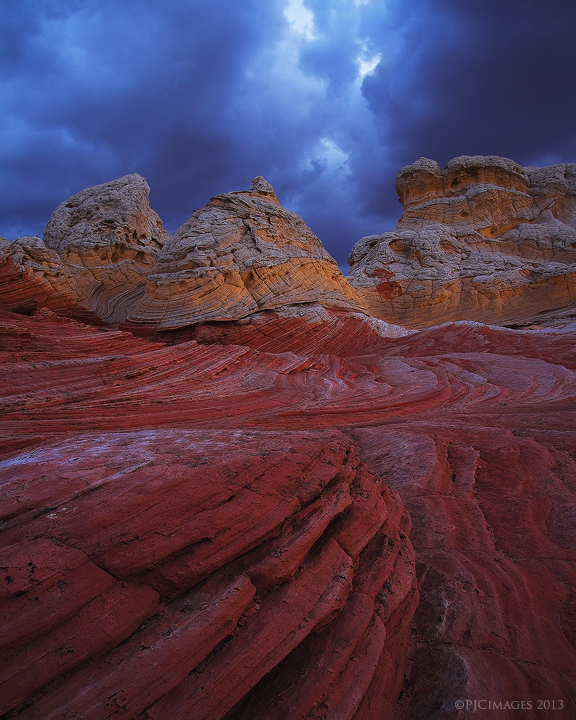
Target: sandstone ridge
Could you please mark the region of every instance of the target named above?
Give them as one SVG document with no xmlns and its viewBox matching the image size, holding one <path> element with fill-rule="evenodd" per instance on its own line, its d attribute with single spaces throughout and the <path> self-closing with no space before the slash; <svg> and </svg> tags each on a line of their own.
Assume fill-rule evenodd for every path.
<svg viewBox="0 0 576 720">
<path fill-rule="evenodd" d="M 369 720 L 374 714 L 390 714 L 400 690 L 412 616 L 417 603 L 409 520 L 398 497 L 359 458 L 356 443 L 342 432 L 325 428 L 249 427 L 265 406 L 281 408 L 297 386 L 288 382 L 279 405 L 269 382 L 306 374 L 306 359 L 292 354 L 272 355 L 233 346 L 202 346 L 192 342 L 171 347 L 130 336 L 87 327 L 44 310 L 30 318 L 1 312 L 0 353 L 13 390 L 2 396 L 0 475 L 3 496 L 0 541 L 3 571 L 0 586 L 0 714 L 16 710 L 18 718 L 59 718 L 72 713 L 85 718 L 224 718 L 298 719 L 330 711 L 336 717 Z M 90 410 L 70 423 L 51 412 L 80 407 L 66 390 L 47 391 L 57 377 L 62 388 L 76 382 Z M 23 389 L 32 407 L 41 402 L 43 420 L 30 424 L 18 413 Z M 214 417 L 242 409 L 245 419 L 226 428 Z M 17 346 L 35 357 L 31 365 L 13 355 Z M 8 425 L 18 417 L 24 422 L 14 434 Z M 11 336 L 16 319 L 21 334 Z M 318 358 L 328 370 L 331 360 Z"/>
<path fill-rule="evenodd" d="M 0 686 L 3 711 L 31 720 L 63 717 L 70 713 L 96 720 L 180 717 L 259 720 L 334 717 L 348 719 L 458 717 L 455 698 L 527 698 L 554 697 L 570 709 L 576 702 L 576 539 L 574 525 L 576 355 L 573 333 L 545 330 L 517 331 L 464 322 L 449 324 L 388 341 L 375 352 L 357 357 L 265 352 L 235 345 L 166 344 L 82 324 L 41 309 L 29 317 L 0 311 L 0 453 L 1 509 Z"/>
<path fill-rule="evenodd" d="M 356 338 L 355 348 L 370 347 L 382 337 L 403 335 L 406 331 L 367 315 L 337 264 L 299 216 L 281 207 L 270 184 L 262 176 L 253 179 L 250 190 L 220 194 L 192 215 L 170 239 L 148 202 L 149 187 L 143 177 L 135 174 L 80 192 L 58 207 L 46 227 L 43 238 L 20 238 L 0 249 L 0 306 L 24 314 L 40 307 L 98 324 L 121 325 L 130 331 L 177 341 L 194 338 L 204 342 L 235 342 L 263 348 L 286 349 L 305 349 L 318 328 L 322 328 L 322 347 L 328 352 L 348 352 L 351 346 L 342 340 L 342 327 Z"/>
<path fill-rule="evenodd" d="M 523 168 L 509 159 L 492 156 L 464 156 L 450 161 L 442 171 L 436 162 L 423 158 L 399 171 L 396 186 L 404 211 L 394 231 L 361 239 L 350 255 L 351 272 L 347 279 L 303 220 L 280 205 L 270 184 L 262 176 L 253 179 L 250 190 L 218 194 L 169 237 L 148 202 L 149 189 L 144 179 L 136 174 L 80 192 L 58 207 L 45 229 L 44 238 L 21 238 L 0 247 L 0 307 L 24 313 L 43 307 L 95 323 L 122 324 L 133 332 L 206 342 L 234 342 L 267 347 L 273 325 L 277 349 L 295 349 L 280 336 L 301 334 L 300 350 L 307 344 L 312 326 L 330 328 L 345 318 L 348 328 L 368 349 L 378 338 L 399 335 L 398 326 L 416 328 L 463 319 L 510 326 L 547 325 L 571 322 L 576 311 L 576 165 L 560 164 L 542 168 Z M 325 350 L 335 351 L 336 331 Z"/>
<path fill-rule="evenodd" d="M 43 237 L 0 242 L 0 382 L 0 713 L 3 719 L 246 720 L 452 720 L 463 716 L 456 699 L 526 700 L 533 703 L 534 717 L 570 717 L 576 702 L 576 435 L 576 356 L 570 279 L 574 224 L 573 165 L 524 169 L 502 158 L 458 158 L 444 169 L 427 159 L 401 170 L 397 184 L 406 210 L 395 232 L 366 239 L 355 248 L 351 286 L 301 219 L 281 207 L 270 184 L 258 176 L 247 191 L 217 195 L 169 239 L 149 206 L 146 181 L 136 174 L 78 194 L 57 209 Z M 539 327 L 515 329 L 463 319 L 479 309 L 495 322 L 527 323 L 539 307 Z M 434 325 L 413 331 L 380 320 L 391 309 L 413 325 Z M 474 717 L 491 720 L 495 712 L 478 708 Z M 514 707 L 498 715 L 514 720 Z"/>
<path fill-rule="evenodd" d="M 559 164 L 541 168 L 523 168 L 508 159 L 492 156 L 463 156 L 450 161 L 442 171 L 435 161 L 423 158 L 401 170 L 395 183 L 404 211 L 394 231 L 364 238 L 353 248 L 350 258 L 351 272 L 348 279 L 374 316 L 410 327 L 423 327 L 451 320 L 467 319 L 503 325 L 541 323 L 574 316 L 576 292 L 576 164 Z"/>
<path fill-rule="evenodd" d="M 279 204 L 270 185 L 262 178 L 255 178 L 250 191 L 221 194 L 211 199 L 207 206 L 197 211 L 176 232 L 160 253 L 154 273 L 149 277 L 145 294 L 139 306 L 130 317 L 131 322 L 156 324 L 160 328 L 172 328 L 209 320 L 238 320 L 258 311 L 305 303 L 320 302 L 324 305 L 359 310 L 353 293 L 333 258 L 326 252 L 318 239 L 297 215 L 286 210 Z"/>
</svg>

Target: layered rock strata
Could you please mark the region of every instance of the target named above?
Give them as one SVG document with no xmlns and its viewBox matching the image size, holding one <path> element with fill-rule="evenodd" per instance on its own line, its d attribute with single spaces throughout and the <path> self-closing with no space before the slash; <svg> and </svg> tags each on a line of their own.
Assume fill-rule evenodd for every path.
<svg viewBox="0 0 576 720">
<path fill-rule="evenodd" d="M 547 322 L 554 322 L 556 311 L 567 307 L 574 316 L 576 301 L 576 164 L 560 164 L 542 168 L 523 168 L 512 161 L 500 157 L 464 156 L 450 161 L 442 171 L 435 161 L 423 158 L 401 170 L 396 181 L 396 187 L 404 212 L 394 231 L 364 238 L 354 247 L 350 256 L 350 283 L 364 300 L 370 313 L 385 320 L 416 328 L 459 319 L 477 320 L 488 323 L 526 325 L 539 321 L 545 312 Z M 566 311 L 557 320 L 566 321 Z"/>
<path fill-rule="evenodd" d="M 480 717 L 494 717 L 487 701 L 509 707 L 503 717 L 514 717 L 514 700 L 525 700 L 524 709 L 533 708 L 535 717 L 546 717 L 545 692 L 551 689 L 560 700 L 554 703 L 568 718 L 576 695 L 575 658 L 575 629 L 576 535 L 573 524 L 576 441 L 573 430 L 549 424 L 543 429 L 460 424 L 445 429 L 441 423 L 425 422 L 416 427 L 370 428 L 359 430 L 353 435 L 364 449 L 364 458 L 400 493 L 413 522 L 412 542 L 416 553 L 420 600 L 413 622 L 407 690 L 398 707 L 398 718 L 459 718 L 462 714 L 453 702 L 458 699 L 482 701 Z"/>
<path fill-rule="evenodd" d="M 93 321 L 116 322 L 124 320 L 143 295 L 147 278 L 154 266 L 159 250 L 169 237 L 158 216 L 149 206 L 149 186 L 140 175 L 132 174 L 111 182 L 81 191 L 60 205 L 54 212 L 45 229 L 43 239 L 24 237 L 4 246 L 0 255 L 0 306 L 23 313 L 29 312 L 38 307 L 45 307 L 59 313 L 89 318 Z"/>
<path fill-rule="evenodd" d="M 175 328 L 205 321 L 234 321 L 263 310 L 269 310 L 306 303 L 313 303 L 359 311 L 354 294 L 333 258 L 326 252 L 318 239 L 297 215 L 286 210 L 279 203 L 270 185 L 262 177 L 253 179 L 250 192 L 234 192 L 216 196 L 179 228 L 160 253 L 155 271 L 149 278 L 144 296 L 139 306 L 130 316 L 132 323 L 151 324 L 160 329 Z"/>
<path fill-rule="evenodd" d="M 337 265 L 302 219 L 281 207 L 270 184 L 261 177 L 253 179 L 250 191 L 221 194 L 195 213 L 170 239 L 148 202 L 149 189 L 143 177 L 133 175 L 83 191 L 59 206 L 46 227 L 43 238 L 21 238 L 0 247 L 0 307 L 26 315 L 41 307 L 96 324 L 104 324 L 172 342 L 194 339 L 207 343 L 238 343 L 276 351 L 296 351 L 309 345 L 320 352 L 350 353 L 373 347 L 383 337 L 396 337 L 408 331 L 365 314 Z"/>
<path fill-rule="evenodd" d="M 69 705 L 90 717 L 187 717 L 190 697 L 200 717 L 253 718 L 333 716 L 355 718 L 396 717 L 458 717 L 455 699 L 555 699 L 570 709 L 576 701 L 574 482 L 576 477 L 576 355 L 572 332 L 518 331 L 461 322 L 386 341 L 376 352 L 363 357 L 265 352 L 239 346 L 150 343 L 125 332 L 97 330 L 42 310 L 31 317 L 2 314 L 2 532 L 5 598 L 5 682 L 17 717 L 59 717 Z M 410 514 L 420 599 L 408 634 L 416 602 L 408 520 L 398 496 Z"/>
<path fill-rule="evenodd" d="M 562 329 L 513 330 L 464 320 L 410 332 L 363 314 L 341 275 L 333 285 L 320 246 L 275 200 L 271 187 L 259 177 L 249 193 L 228 193 L 197 213 L 165 256 L 175 263 L 149 282 L 182 302 L 183 326 L 171 301 L 131 324 L 149 338 L 112 328 L 150 292 L 104 281 L 100 297 L 76 263 L 86 239 L 86 267 L 102 252 L 105 273 L 123 264 L 109 248 L 127 248 L 136 206 L 126 200 L 127 213 L 109 236 L 97 220 L 113 200 L 102 188 L 58 214 L 45 242 L 35 239 L 2 245 L 4 277 L 0 298 L 17 313 L 0 311 L 0 704 L 3 717 L 33 720 L 70 717 L 242 720 L 459 718 L 457 701 L 531 702 L 534 717 L 549 717 L 552 700 L 556 717 L 570 717 L 576 702 L 576 539 L 574 528 L 576 473 L 576 349 L 568 289 Z M 499 158 L 455 160 L 444 173 L 428 160 L 401 174 L 398 184 L 407 206 L 399 238 L 436 237 L 429 228 L 461 228 L 471 258 L 470 237 L 489 246 L 477 256 L 517 258 L 509 233 L 543 232 L 533 262 L 570 268 L 567 232 L 575 224 L 570 166 L 525 170 Z M 357 299 L 370 305 L 375 295 L 393 302 L 408 294 L 369 250 Z M 211 295 L 187 294 L 187 279 L 234 265 L 243 284 L 225 301 L 226 282 Z M 284 259 L 293 256 L 317 274 L 290 293 L 282 284 Z M 522 315 L 501 295 L 483 309 L 526 323 L 535 307 L 525 289 Z M 269 270 L 270 292 L 251 295 L 248 268 Z M 406 245 L 406 260 L 427 268 L 423 252 Z M 422 312 L 430 297 L 415 293 L 411 312 Z M 141 178 L 128 176 L 138 198 L 148 195 Z M 81 324 L 66 314 L 110 324 L 106 329 Z M 263 301 L 246 315 L 246 293 Z M 477 706 L 474 717 L 487 720 L 495 713 Z M 208 240 L 198 240 L 205 212 Z M 517 717 L 512 706 L 501 717 Z M 554 224 L 560 236 L 545 235 Z M 261 265 L 269 246 L 272 260 Z"/>
<path fill-rule="evenodd" d="M 422 158 L 399 172 L 396 186 L 405 210 L 394 232 L 362 239 L 351 252 L 349 282 L 301 218 L 280 206 L 271 186 L 262 177 L 255 178 L 250 191 L 221 194 L 195 213 L 170 239 L 148 203 L 149 187 L 137 174 L 80 192 L 57 208 L 45 230 L 44 238 L 21 238 L 0 248 L 0 306 L 25 314 L 41 307 L 91 321 L 125 326 L 135 332 L 165 336 L 193 338 L 210 338 L 218 342 L 258 343 L 261 312 L 281 329 L 297 323 L 304 328 L 321 321 L 328 331 L 333 315 L 346 319 L 353 335 L 366 337 L 366 348 L 380 336 L 396 336 L 400 331 L 366 318 L 413 328 L 462 319 L 509 325 L 560 325 L 575 318 L 576 276 L 576 166 L 565 163 L 544 168 L 523 168 L 501 157 L 463 157 L 451 161 L 442 172 L 436 162 Z M 254 328 L 241 327 L 254 321 Z"/>
<path fill-rule="evenodd" d="M 347 357 L 371 352 L 382 346 L 383 339 L 410 335 L 414 332 L 358 312 L 323 306 L 319 303 L 307 303 L 255 313 L 238 321 L 209 321 L 171 330 L 156 330 L 153 336 L 170 344 L 191 340 L 195 340 L 203 344 L 232 344 L 243 345 L 269 352 L 324 353 Z"/>
<path fill-rule="evenodd" d="M 214 393 L 213 381 L 230 362 L 230 350 L 219 348 L 208 357 L 194 342 L 193 358 L 179 345 L 177 355 L 189 368 L 174 379 L 174 350 L 112 333 L 89 331 L 44 314 L 43 321 L 24 321 L 37 354 L 30 383 L 40 389 L 42 370 L 57 367 L 64 386 L 67 366 L 73 373 L 85 367 L 83 396 L 89 403 L 92 369 L 118 393 L 114 367 L 121 356 L 111 357 L 104 346 L 126 343 L 124 359 L 131 367 L 120 385 L 164 365 L 165 381 L 153 383 L 165 399 L 179 385 L 189 396 L 189 419 L 176 425 L 125 430 L 105 430 L 107 423 L 97 410 L 87 427 L 78 417 L 72 433 L 56 425 L 44 436 L 22 433 L 13 447 L 6 436 L 0 470 L 2 486 L 2 596 L 0 600 L 0 681 L 1 713 L 15 711 L 18 718 L 59 718 L 73 714 L 86 718 L 131 718 L 314 717 L 369 718 L 391 712 L 401 686 L 411 618 L 417 602 L 413 554 L 407 535 L 411 526 L 396 493 L 390 492 L 359 458 L 353 440 L 334 430 L 189 429 L 199 416 L 192 390 L 202 375 L 200 356 L 205 356 L 206 398 Z M 254 368 L 276 376 L 272 355 Z M 8 417 L 21 403 L 3 397 Z M 49 360 L 59 343 L 59 360 Z M 135 407 L 129 399 L 122 414 Z"/>
</svg>

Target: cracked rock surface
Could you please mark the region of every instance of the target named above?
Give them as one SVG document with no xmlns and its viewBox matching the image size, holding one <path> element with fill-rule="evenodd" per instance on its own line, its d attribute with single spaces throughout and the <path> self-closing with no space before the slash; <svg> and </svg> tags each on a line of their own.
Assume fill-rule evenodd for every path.
<svg viewBox="0 0 576 720">
<path fill-rule="evenodd" d="M 21 718 L 163 718 L 284 717 L 305 717 L 327 712 L 343 718 L 371 718 L 371 711 L 391 712 L 401 686 L 411 618 L 417 603 L 414 557 L 408 536 L 410 523 L 399 498 L 359 459 L 357 446 L 345 432 L 327 428 L 288 429 L 275 422 L 261 429 L 233 416 L 238 409 L 249 410 L 253 421 L 283 409 L 300 383 L 292 385 L 306 359 L 292 354 L 273 355 L 234 346 L 201 346 L 192 341 L 173 347 L 87 327 L 45 311 L 33 318 L 3 315 L 4 336 L 12 347 L 10 316 L 20 319 L 26 329 L 16 340 L 32 362 L 15 363 L 25 371 L 12 377 L 12 393 L 3 397 L 5 416 L 21 423 L 17 435 L 2 425 L 0 472 L 2 507 L 0 606 L 0 711 Z M 39 425 L 24 418 L 36 406 L 47 423 L 38 435 Z M 52 415 L 72 410 L 73 428 Z M 45 382 L 57 374 L 60 387 L 51 395 Z M 275 398 L 274 384 L 287 379 L 282 399 Z"/>
<path fill-rule="evenodd" d="M 161 252 L 154 272 L 149 278 L 144 297 L 130 318 L 133 323 L 155 324 L 161 329 L 178 327 L 208 320 L 238 320 L 259 311 L 314 302 L 350 310 L 360 310 L 352 291 L 333 258 L 326 252 L 318 239 L 297 215 L 284 209 L 277 200 L 271 186 L 262 178 L 255 178 L 250 191 L 228 193 L 216 196 L 179 228 Z"/>
<path fill-rule="evenodd" d="M 458 158 L 443 171 L 428 159 L 402 170 L 397 183 L 406 208 L 399 230 L 357 245 L 357 287 L 354 291 L 301 220 L 281 207 L 264 177 L 254 178 L 250 191 L 217 196 L 165 243 L 141 177 L 131 176 L 77 195 L 57 210 L 44 238 L 0 242 L 0 437 L 0 715 L 2 719 L 309 720 L 446 719 L 462 716 L 454 700 L 532 700 L 536 719 L 551 716 L 537 701 L 555 699 L 557 717 L 571 718 L 576 704 L 576 434 L 576 357 L 570 276 L 574 214 L 571 165 L 524 169 L 502 158 Z M 497 321 L 525 326 L 539 307 L 538 326 L 516 329 L 462 319 L 416 330 L 386 323 L 383 307 L 409 312 L 414 325 L 475 312 L 476 304 Z M 506 275 L 516 290 L 508 296 L 491 292 Z M 441 291 L 447 276 L 461 306 Z M 556 310 L 539 305 L 542 287 Z M 474 717 L 490 720 L 495 712 L 478 709 Z"/>
<path fill-rule="evenodd" d="M 36 307 L 45 307 L 56 312 L 106 323 L 123 321 L 142 296 L 147 278 L 155 263 L 159 250 L 169 237 L 158 216 L 148 205 L 149 188 L 144 178 L 136 173 L 111 182 L 83 190 L 62 203 L 54 212 L 45 228 L 43 238 L 20 238 L 0 249 L 0 305 L 24 313 L 32 312 Z"/>
</svg>

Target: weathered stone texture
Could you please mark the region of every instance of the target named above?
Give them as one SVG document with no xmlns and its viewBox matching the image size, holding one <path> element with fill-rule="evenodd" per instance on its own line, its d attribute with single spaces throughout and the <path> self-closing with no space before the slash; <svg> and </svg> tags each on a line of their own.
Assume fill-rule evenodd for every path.
<svg viewBox="0 0 576 720">
<path fill-rule="evenodd" d="M 318 239 L 297 215 L 286 210 L 279 204 L 270 185 L 261 178 L 255 178 L 250 192 L 237 192 L 218 195 L 183 224 L 162 250 L 154 273 L 149 277 L 144 297 L 130 319 L 135 323 L 156 325 L 160 329 L 175 328 L 205 321 L 223 321 L 238 320 L 259 311 L 314 302 L 351 310 L 359 310 L 353 292 L 333 259 L 324 249 Z"/>
<path fill-rule="evenodd" d="M 397 185 L 407 208 L 397 231 L 356 247 L 359 294 L 378 308 L 412 298 L 413 325 L 447 316 L 451 293 L 464 302 L 457 312 L 473 312 L 481 294 L 485 316 L 528 322 L 542 287 L 563 307 L 563 327 L 516 330 L 463 320 L 416 331 L 390 325 L 359 310 L 353 292 L 302 220 L 280 207 L 269 184 L 259 176 L 248 192 L 216 196 L 159 251 L 152 241 L 155 215 L 146 209 L 144 180 L 130 175 L 119 211 L 117 190 L 93 189 L 54 215 L 62 233 L 4 243 L 0 299 L 18 312 L 0 312 L 0 715 L 24 719 L 229 720 L 363 720 L 461 717 L 454 700 L 556 699 L 566 718 L 576 704 L 576 537 L 574 522 L 576 475 L 576 355 L 569 275 L 574 218 L 573 165 L 533 170 L 498 158 L 459 158 L 442 171 L 430 160 L 402 170 Z M 135 321 L 116 328 L 109 318 L 125 319 L 138 297 L 116 278 L 123 266 L 144 278 L 155 254 L 158 260 Z M 402 280 L 418 268 L 439 302 L 412 290 L 422 279 Z M 140 209 L 144 218 L 142 272 L 134 255 Z M 145 304 L 161 286 L 167 302 Z M 202 277 L 212 277 L 212 294 L 202 294 Z M 103 267 L 102 290 L 90 284 Z M 473 716 L 489 720 L 495 713 L 478 710 Z M 504 275 L 513 291 L 503 300 Z M 501 269 L 490 275 L 473 274 L 487 267 Z"/>
<path fill-rule="evenodd" d="M 510 697 L 515 691 L 531 698 L 544 689 L 569 705 L 576 703 L 574 605 L 576 554 L 574 527 L 576 357 L 572 332 L 509 330 L 462 322 L 383 341 L 374 353 L 358 357 L 264 352 L 240 346 L 150 343 L 126 333 L 93 329 L 44 310 L 30 317 L 2 314 L 2 415 L 0 421 L 2 524 L 4 655 L 5 709 L 21 707 L 23 718 L 60 717 L 66 707 L 90 717 L 167 717 L 285 718 L 334 716 L 366 720 L 398 713 L 401 718 L 454 714 L 454 698 Z M 416 604 L 413 543 L 421 601 Z"/>
<path fill-rule="evenodd" d="M 3 248 L 0 258 L 0 306 L 25 313 L 39 306 L 59 312 L 106 322 L 122 321 L 142 296 L 147 278 L 155 263 L 159 250 L 169 237 L 156 213 L 150 208 L 148 200 L 149 188 L 144 178 L 135 173 L 111 182 L 81 191 L 62 204 L 55 210 L 44 231 L 44 238 L 21 238 Z"/>
<path fill-rule="evenodd" d="M 359 718 L 364 703 L 382 713 L 393 705 L 402 681 L 410 624 L 417 602 L 413 553 L 407 535 L 411 525 L 399 499 L 358 458 L 356 444 L 341 431 L 328 429 L 287 429 L 273 422 L 269 429 L 250 429 L 244 421 L 225 428 L 216 418 L 247 411 L 254 422 L 289 406 L 310 361 L 294 354 L 274 355 L 235 346 L 202 346 L 192 341 L 171 347 L 134 338 L 131 334 L 92 329 L 44 310 L 28 318 L 4 312 L 2 319 L 3 350 L 0 485 L 2 491 L 0 613 L 0 713 L 18 709 L 19 718 L 57 718 L 72 714 L 88 718 L 222 718 L 226 715 L 270 718 L 279 697 L 298 696 L 298 710 L 279 703 L 286 719 L 330 708 L 340 717 Z M 331 368 L 336 358 L 317 358 L 336 386 L 355 369 Z M 72 409 L 69 421 L 53 416 Z M 279 398 L 273 388 L 286 385 Z"/>
<path fill-rule="evenodd" d="M 528 324 L 539 321 L 541 313 L 568 308 L 573 315 L 576 297 L 576 164 L 559 164 L 544 168 L 523 168 L 503 157 L 463 157 L 450 161 L 443 170 L 433 161 L 423 158 L 400 171 L 395 185 L 405 210 L 394 232 L 362 239 L 352 250 L 350 282 L 373 315 L 409 327 L 423 327 L 447 321 L 464 319 L 501 324 Z"/>
</svg>

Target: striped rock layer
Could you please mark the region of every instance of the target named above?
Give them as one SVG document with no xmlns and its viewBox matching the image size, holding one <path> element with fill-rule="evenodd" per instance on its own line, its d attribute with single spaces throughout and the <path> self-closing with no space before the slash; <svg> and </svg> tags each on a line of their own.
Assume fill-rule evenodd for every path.
<svg viewBox="0 0 576 720">
<path fill-rule="evenodd" d="M 140 175 L 132 174 L 111 182 L 81 191 L 59 206 L 52 215 L 45 229 L 43 239 L 22 237 L 0 249 L 0 306 L 26 313 L 43 306 L 59 313 L 106 323 L 122 321 L 142 296 L 147 278 L 153 267 L 159 250 L 169 237 L 156 213 L 148 205 L 149 186 Z"/>
<path fill-rule="evenodd" d="M 133 323 L 152 323 L 161 328 L 179 327 L 207 320 L 238 320 L 259 311 L 306 303 L 319 302 L 324 305 L 359 310 L 352 291 L 333 258 L 325 251 L 320 241 L 297 215 L 286 210 L 280 205 L 270 185 L 266 183 L 269 190 L 258 189 L 258 178 L 253 181 L 253 190 L 218 195 L 180 227 L 160 253 L 155 271 L 149 278 L 145 294 L 139 306 L 129 318 Z"/>
<path fill-rule="evenodd" d="M 375 316 L 404 326 L 417 328 L 463 319 L 505 325 L 551 324 L 565 321 L 575 315 L 576 281 L 576 164 L 559 164 L 541 168 L 524 168 L 502 157 L 464 156 L 450 161 L 442 171 L 435 161 L 423 158 L 401 170 L 395 183 L 404 212 L 394 231 L 364 238 L 353 248 L 350 258 L 351 271 L 348 279 L 369 312 Z"/>
<path fill-rule="evenodd" d="M 2 574 L 0 581 L 0 711 L 21 718 L 260 718 L 333 717 L 365 719 L 392 712 L 401 687 L 417 590 L 409 520 L 399 498 L 359 459 L 357 446 L 348 434 L 327 427 L 286 429 L 274 422 L 259 428 L 241 420 L 228 425 L 213 419 L 230 417 L 242 407 L 256 422 L 285 404 L 315 361 L 295 354 L 268 354 L 238 346 L 202 346 L 193 341 L 171 346 L 84 326 L 46 311 L 29 318 L 7 313 L 2 314 L 2 381 L 2 399 L 0 482 L 2 497 L 0 547 Z M 336 357 L 320 356 L 319 361 L 337 389 L 341 372 Z M 44 419 L 29 424 L 29 411 Z M 272 386 L 283 384 L 285 389 L 277 397 Z M 69 421 L 55 415 L 72 411 Z"/>
<path fill-rule="evenodd" d="M 460 158 L 442 171 L 429 160 L 402 171 L 397 184 L 407 207 L 399 231 L 360 246 L 354 291 L 301 220 L 279 206 L 268 183 L 257 177 L 249 192 L 218 195 L 168 240 L 150 206 L 144 179 L 134 175 L 76 195 L 56 211 L 43 237 L 2 243 L 0 341 L 0 710 L 3 719 L 184 720 L 358 720 L 462 717 L 458 701 L 531 702 L 535 717 L 569 717 L 576 704 L 576 496 L 576 356 L 569 281 L 573 218 L 572 165 L 530 170 L 497 158 Z M 446 271 L 461 288 L 460 316 L 477 311 L 466 268 L 491 267 L 491 275 L 473 275 L 485 316 L 516 324 L 530 322 L 535 307 L 554 328 L 512 329 L 462 319 L 415 331 L 386 324 L 384 308 L 409 299 L 413 325 L 432 323 L 456 306 L 440 289 L 443 275 L 433 261 L 436 243 L 453 265 Z M 518 258 L 522 247 L 524 277 L 522 309 L 511 296 L 488 294 L 488 276 L 497 284 Z M 489 720 L 495 712 L 476 707 L 474 717 Z M 404 286 L 399 268 L 417 269 Z M 547 269 L 546 282 L 534 280 L 538 266 Z M 499 716 L 517 717 L 513 706 Z"/>
<path fill-rule="evenodd" d="M 280 206 L 271 186 L 261 177 L 253 179 L 250 191 L 220 194 L 199 210 L 169 238 L 148 201 L 149 187 L 141 176 L 134 174 L 78 193 L 56 209 L 44 231 L 44 238 L 21 238 L 0 247 L 0 307 L 26 315 L 39 307 L 96 324 L 120 326 L 143 335 L 155 335 L 172 342 L 195 338 L 204 342 L 239 342 L 256 346 L 288 350 L 297 349 L 290 342 L 294 327 L 308 330 L 308 340 L 316 336 L 315 346 L 328 352 L 370 346 L 381 337 L 404 335 L 408 331 L 367 315 L 336 263 L 300 217 Z M 350 346 L 345 335 L 356 338 Z"/>
<path fill-rule="evenodd" d="M 264 351 L 236 345 L 150 342 L 127 333 L 90 327 L 43 310 L 29 317 L 4 312 L 0 319 L 1 356 L 0 475 L 1 506 L 0 695 L 7 718 L 261 718 L 458 718 L 456 699 L 555 699 L 569 709 L 576 703 L 576 538 L 573 519 L 576 481 L 576 358 L 573 333 L 548 330 L 511 330 L 462 321 L 387 340 L 362 356 Z"/>
</svg>

